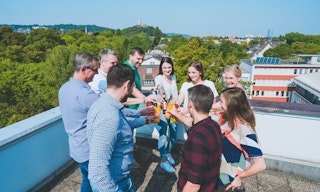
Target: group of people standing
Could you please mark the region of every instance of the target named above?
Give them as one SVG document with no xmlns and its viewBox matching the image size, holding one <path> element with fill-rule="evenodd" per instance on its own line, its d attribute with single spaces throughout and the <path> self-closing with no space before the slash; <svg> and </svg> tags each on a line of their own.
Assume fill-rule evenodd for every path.
<svg viewBox="0 0 320 192">
<path fill-rule="evenodd" d="M 143 61 L 144 52 L 140 47 L 136 47 L 131 50 L 128 60 L 123 64 L 118 64 L 118 56 L 112 49 L 104 49 L 99 52 L 100 66 L 98 68 L 98 59 L 92 55 L 84 52 L 76 54 L 74 61 L 74 75 L 59 90 L 59 104 L 65 129 L 69 137 L 70 156 L 78 163 L 82 174 L 82 180 L 81 191 L 135 191 L 130 174 L 134 159 L 133 154 L 134 145 L 133 138 L 133 129 L 152 122 L 154 118 L 154 106 L 139 108 L 139 104 L 151 102 L 156 103 L 172 102 L 175 106 L 166 111 L 175 118 L 174 122 L 167 118 L 161 113 L 159 122 L 155 124 L 159 133 L 158 148 L 160 155 L 160 167 L 170 174 L 175 172 L 174 165 L 177 164 L 170 153 L 177 139 L 177 122 L 185 125 L 188 136 L 182 148 L 182 158 L 177 185 L 177 191 L 218 191 L 235 190 L 242 186 L 242 179 L 258 173 L 265 169 L 265 164 L 255 130 L 255 119 L 244 90 L 240 83 L 241 75 L 241 70 L 235 65 L 228 67 L 224 74 L 225 81 L 228 88 L 222 91 L 220 98 L 213 82 L 205 79 L 203 67 L 199 61 L 192 62 L 188 67 L 188 81 L 183 83 L 179 93 L 178 91 L 173 62 L 170 57 L 163 57 L 160 62 L 159 73 L 155 78 L 155 86 L 163 92 L 161 97 L 152 94 L 145 96 L 141 91 L 140 76 L 138 70 Z"/>
</svg>

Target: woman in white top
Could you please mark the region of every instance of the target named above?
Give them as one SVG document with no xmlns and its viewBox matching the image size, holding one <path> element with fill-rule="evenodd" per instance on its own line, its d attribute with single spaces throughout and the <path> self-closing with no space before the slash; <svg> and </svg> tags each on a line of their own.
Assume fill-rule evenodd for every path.
<svg viewBox="0 0 320 192">
<path fill-rule="evenodd" d="M 158 149 L 160 153 L 161 159 L 160 167 L 164 169 L 167 173 L 174 173 L 175 171 L 172 165 L 176 164 L 170 153 L 173 146 L 176 140 L 177 136 L 176 124 L 172 123 L 161 114 L 160 117 L 160 121 L 157 125 L 158 133 L 159 131 Z M 176 78 L 174 74 L 174 68 L 172 60 L 170 57 L 163 57 L 160 63 L 159 70 L 159 74 L 155 78 L 155 84 L 157 88 L 162 87 L 165 94 L 164 99 L 168 100 L 170 97 L 173 102 L 177 98 L 178 94 L 177 86 L 176 82 Z M 169 134 L 166 133 L 169 126 Z"/>
<path fill-rule="evenodd" d="M 216 97 L 218 96 L 218 93 L 213 82 L 205 79 L 204 72 L 202 65 L 199 61 L 195 61 L 191 63 L 190 63 L 188 67 L 188 81 L 183 83 L 181 88 L 177 99 L 176 100 L 176 104 L 180 105 L 183 104 L 183 108 L 182 106 L 178 111 L 180 115 L 179 115 L 175 113 L 174 115 L 182 122 L 188 127 L 191 127 L 192 122 L 192 118 L 187 118 L 188 110 L 188 89 L 196 85 L 201 84 L 208 86 L 212 91 L 215 97 L 213 103 L 217 102 L 216 101 Z"/>
</svg>

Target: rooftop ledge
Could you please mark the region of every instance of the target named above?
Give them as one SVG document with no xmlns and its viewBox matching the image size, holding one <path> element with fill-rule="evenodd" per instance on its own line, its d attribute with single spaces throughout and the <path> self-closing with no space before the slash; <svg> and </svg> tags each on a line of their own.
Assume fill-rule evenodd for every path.
<svg viewBox="0 0 320 192">
<path fill-rule="evenodd" d="M 1 174 L 0 186 L 3 191 L 46 191 L 49 182 L 52 186 L 56 185 L 62 175 L 71 167 L 77 166 L 69 156 L 68 143 L 68 139 L 64 130 L 59 107 L 57 107 L 4 128 L 0 129 L 0 156 L 1 162 L 0 166 Z M 315 181 L 320 183 L 320 150 L 317 149 L 320 144 L 318 137 L 320 134 L 320 106 L 313 105 L 282 103 L 263 101 L 250 101 L 254 111 L 257 123 L 257 130 L 260 144 L 265 155 L 268 169 L 272 170 L 281 171 Z M 156 143 L 157 136 L 157 132 L 152 124 L 135 130 L 136 140 L 143 139 L 150 140 Z M 178 144 L 182 145 L 186 137 L 183 125 L 178 125 Z"/>
</svg>

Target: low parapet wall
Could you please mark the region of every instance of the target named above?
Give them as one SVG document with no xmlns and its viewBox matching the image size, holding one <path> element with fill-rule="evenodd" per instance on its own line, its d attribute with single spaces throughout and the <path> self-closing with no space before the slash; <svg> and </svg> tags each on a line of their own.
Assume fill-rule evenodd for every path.
<svg viewBox="0 0 320 192">
<path fill-rule="evenodd" d="M 52 180 L 61 172 L 68 168 L 73 162 L 69 156 L 68 142 L 66 133 L 65 133 L 59 108 L 57 107 L 6 127 L 0 129 L 0 191 L 6 191 L 10 192 L 34 190 L 40 189 L 44 185 Z"/>
<path fill-rule="evenodd" d="M 4 128 L 0 129 L 0 187 L 1 191 L 36 191 L 44 188 L 44 186 L 56 179 L 57 176 L 69 169 L 76 166 L 73 161 L 69 156 L 68 141 L 67 134 L 65 133 L 59 107 L 57 107 L 9 126 Z M 320 175 L 320 150 L 317 149 L 320 144 L 318 137 L 320 134 L 320 116 L 308 116 L 304 113 L 300 114 L 289 114 L 284 112 L 280 112 L 255 110 L 258 136 L 267 161 L 268 168 L 291 173 L 317 181 L 319 181 Z M 154 124 L 150 124 L 134 130 L 137 138 L 151 139 L 153 142 L 157 142 L 158 134 Z M 183 125 L 178 125 L 178 144 L 183 144 L 187 136 Z"/>
</svg>

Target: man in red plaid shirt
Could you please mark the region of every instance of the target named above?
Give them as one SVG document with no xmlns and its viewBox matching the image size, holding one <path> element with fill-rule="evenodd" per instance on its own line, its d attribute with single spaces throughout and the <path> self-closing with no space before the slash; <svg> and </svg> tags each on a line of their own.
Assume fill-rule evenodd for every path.
<svg viewBox="0 0 320 192">
<path fill-rule="evenodd" d="M 188 109 L 193 120 L 192 127 L 188 131 L 188 138 L 185 142 L 182 148 L 182 158 L 177 187 L 179 192 L 184 191 L 192 192 L 193 191 L 208 191 L 212 192 L 217 190 L 217 186 L 219 177 L 219 171 L 221 160 L 220 160 L 222 149 L 222 136 L 220 126 L 208 116 L 213 100 L 214 96 L 210 88 L 204 85 L 197 85 L 188 89 L 188 98 L 189 96 Z"/>
</svg>

